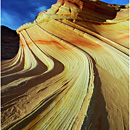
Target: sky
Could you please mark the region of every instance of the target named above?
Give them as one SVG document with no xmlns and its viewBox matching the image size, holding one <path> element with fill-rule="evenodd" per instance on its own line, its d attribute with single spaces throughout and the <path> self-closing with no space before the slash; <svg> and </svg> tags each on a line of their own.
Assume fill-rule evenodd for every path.
<svg viewBox="0 0 130 130">
<path fill-rule="evenodd" d="M 46 10 L 50 8 L 52 4 L 54 4 L 58 1 L 56 0 L 1 0 L 1 25 L 3 25 L 8 27 L 14 30 L 15 30 L 22 25 L 26 23 L 34 21 L 35 17 L 39 14 L 38 13 L 44 10 Z M 129 0 L 100 0 L 102 1 L 113 4 L 125 5 L 129 3 Z"/>
</svg>

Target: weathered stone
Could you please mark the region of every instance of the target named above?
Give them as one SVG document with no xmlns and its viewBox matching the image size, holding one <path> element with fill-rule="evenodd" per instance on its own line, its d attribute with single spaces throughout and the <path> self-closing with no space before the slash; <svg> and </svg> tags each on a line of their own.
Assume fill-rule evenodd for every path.
<svg viewBox="0 0 130 130">
<path fill-rule="evenodd" d="M 59 1 L 46 11 L 40 12 L 38 16 L 32 23 L 26 23 L 16 30 L 20 38 L 20 47 L 17 56 L 11 60 L 2 62 L 2 89 L 1 87 L 2 95 L 2 128 L 6 130 L 10 129 L 19 130 L 23 129 L 26 130 L 83 130 L 121 130 L 125 129 L 128 130 L 129 126 L 129 101 L 129 51 L 129 8 L 124 8 L 124 6 L 112 5 L 100 1 L 72 0 L 57 0 Z"/>
</svg>

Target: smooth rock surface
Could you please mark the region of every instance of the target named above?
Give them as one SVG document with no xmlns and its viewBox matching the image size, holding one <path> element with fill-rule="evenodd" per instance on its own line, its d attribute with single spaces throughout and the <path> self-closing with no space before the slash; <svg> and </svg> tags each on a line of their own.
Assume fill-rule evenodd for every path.
<svg viewBox="0 0 130 130">
<path fill-rule="evenodd" d="M 129 19 L 128 12 L 129 8 L 122 8 L 117 5 L 111 6 L 111 5 L 100 1 L 70 0 L 57 0 L 59 1 L 46 11 L 40 12 L 34 22 L 26 24 L 17 29 L 20 39 L 20 46 L 19 51 L 15 58 L 7 61 L 2 62 L 2 111 L 2 129 L 9 130 L 70 130 L 129 130 L 129 124 L 129 63 Z"/>
<path fill-rule="evenodd" d="M 19 46 L 19 37 L 17 33 L 15 32 L 17 31 L 12 30 L 7 27 L 3 26 L 1 26 L 1 60 L 7 60 L 15 57 L 18 52 Z"/>
</svg>

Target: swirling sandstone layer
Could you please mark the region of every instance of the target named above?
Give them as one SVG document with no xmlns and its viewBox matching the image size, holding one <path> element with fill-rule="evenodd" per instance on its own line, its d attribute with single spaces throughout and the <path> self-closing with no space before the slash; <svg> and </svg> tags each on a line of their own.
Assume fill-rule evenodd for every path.
<svg viewBox="0 0 130 130">
<path fill-rule="evenodd" d="M 71 130 L 80 130 L 78 129 L 87 130 L 128 130 L 128 115 L 129 111 L 128 102 L 128 84 L 129 64 L 128 59 L 129 49 L 128 40 L 129 36 L 128 29 L 128 25 L 129 19 L 128 15 L 129 5 L 121 7 L 123 6 L 116 6 L 116 8 L 109 4 L 100 1 L 70 0 L 57 0 L 59 1 L 46 11 L 40 12 L 37 18 L 31 23 L 26 24 L 17 29 L 20 39 L 20 46 L 19 51 L 15 58 L 2 62 L 2 111 L 2 129 L 7 130 Z"/>
</svg>

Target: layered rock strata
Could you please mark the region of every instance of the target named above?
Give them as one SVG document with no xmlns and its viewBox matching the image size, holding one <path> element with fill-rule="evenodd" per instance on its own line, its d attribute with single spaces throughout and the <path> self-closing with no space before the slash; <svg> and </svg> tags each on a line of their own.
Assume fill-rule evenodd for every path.
<svg viewBox="0 0 130 130">
<path fill-rule="evenodd" d="M 125 129 L 128 130 L 129 107 L 128 106 L 129 93 L 128 89 L 129 61 L 128 57 L 129 53 L 128 37 L 129 39 L 128 24 L 129 20 L 128 13 L 129 10 L 128 5 L 124 8 L 118 7 L 118 11 L 112 6 L 106 3 L 100 1 L 70 0 L 57 0 L 59 1 L 46 11 L 40 12 L 34 22 L 25 24 L 16 30 L 20 38 L 20 46 L 19 51 L 16 57 L 10 60 L 2 62 L 2 122 L 2 128 L 5 130 L 18 130 L 22 129 L 27 130 L 81 130 L 117 130 L 115 129 L 121 130 Z"/>
</svg>

